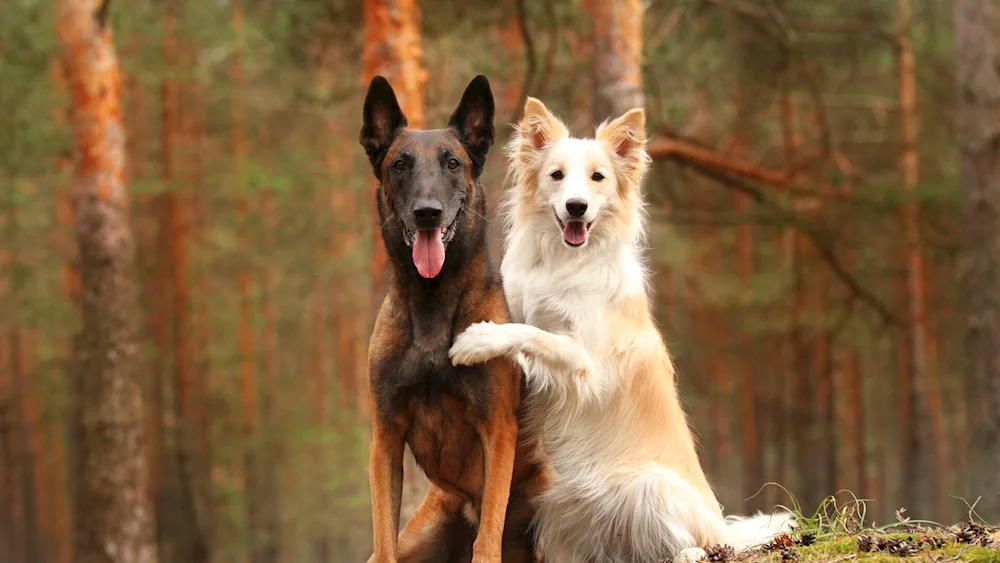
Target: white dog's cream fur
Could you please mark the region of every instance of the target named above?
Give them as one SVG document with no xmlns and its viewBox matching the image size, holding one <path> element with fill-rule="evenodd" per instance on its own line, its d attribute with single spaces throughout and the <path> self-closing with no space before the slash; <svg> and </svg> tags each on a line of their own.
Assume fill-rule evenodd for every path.
<svg viewBox="0 0 1000 563">
<path fill-rule="evenodd" d="M 726 519 L 700 466 L 693 439 L 677 395 L 672 362 L 650 313 L 641 249 L 644 243 L 644 217 L 640 186 L 648 165 L 643 110 L 634 110 L 598 128 L 595 139 L 571 139 L 566 128 L 540 101 L 528 98 L 525 115 L 507 149 L 511 158 L 506 208 L 508 235 L 501 273 L 514 324 L 478 323 L 459 335 L 449 354 L 456 364 L 475 364 L 501 355 L 519 359 L 531 390 L 527 420 L 553 464 L 556 479 L 539 501 L 538 530 L 547 559 L 558 562 L 611 563 L 700 560 L 711 545 L 728 544 L 738 549 L 761 543 L 791 526 L 790 514 Z M 567 220 L 566 200 L 583 198 L 588 204 L 583 220 L 590 223 L 584 245 L 575 248 L 565 242 L 562 226 Z"/>
</svg>

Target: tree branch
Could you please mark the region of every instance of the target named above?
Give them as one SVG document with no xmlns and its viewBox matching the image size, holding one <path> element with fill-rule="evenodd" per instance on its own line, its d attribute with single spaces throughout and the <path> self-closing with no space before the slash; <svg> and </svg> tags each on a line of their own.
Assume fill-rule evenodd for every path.
<svg viewBox="0 0 1000 563">
<path fill-rule="evenodd" d="M 733 177 L 708 163 L 679 154 L 674 154 L 671 159 L 716 182 L 745 194 L 760 205 L 768 209 L 806 237 L 815 249 L 821 259 L 841 281 L 851 294 L 874 309 L 884 323 L 899 326 L 906 326 L 891 309 L 876 295 L 865 288 L 842 263 L 834 250 L 820 233 L 803 221 L 796 214 L 786 210 L 771 200 L 760 190 L 740 180 Z"/>
<path fill-rule="evenodd" d="M 745 178 L 779 188 L 786 188 L 792 185 L 805 187 L 802 181 L 795 178 L 797 174 L 825 155 L 827 151 L 823 150 L 813 155 L 808 155 L 797 162 L 787 170 L 774 170 L 719 151 L 701 144 L 667 132 L 665 136 L 654 139 L 647 144 L 647 152 L 652 159 L 683 160 L 701 165 L 726 174 Z M 843 195 L 841 188 L 822 187 L 809 191 L 814 195 Z"/>
</svg>

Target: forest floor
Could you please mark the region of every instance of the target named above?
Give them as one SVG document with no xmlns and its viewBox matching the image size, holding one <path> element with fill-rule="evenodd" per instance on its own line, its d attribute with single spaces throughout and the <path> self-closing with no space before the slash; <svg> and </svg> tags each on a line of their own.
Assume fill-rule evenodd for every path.
<svg viewBox="0 0 1000 563">
<path fill-rule="evenodd" d="M 738 554 L 728 553 L 725 548 L 717 548 L 709 551 L 708 561 L 723 561 L 749 563 L 849 563 L 857 562 L 898 563 L 908 561 L 921 561 L 933 563 L 967 562 L 1000 563 L 1000 532 L 986 531 L 983 535 L 969 541 L 957 539 L 955 535 L 959 529 L 966 529 L 964 525 L 950 528 L 936 529 L 926 528 L 909 532 L 866 531 L 858 534 L 840 535 L 823 538 L 805 534 L 784 535 L 767 546 Z"/>
<path fill-rule="evenodd" d="M 936 563 L 969 562 L 1000 563 L 1000 526 L 992 526 L 981 521 L 971 506 L 967 522 L 949 526 L 906 518 L 904 509 L 896 513 L 897 522 L 879 527 L 865 525 L 865 502 L 854 497 L 850 502 L 841 504 L 833 497 L 828 497 L 811 517 L 803 516 L 794 500 L 791 509 L 798 517 L 797 531 L 781 536 L 761 547 L 734 554 L 728 546 L 719 546 L 708 551 L 707 561 L 741 563 L 852 563 L 856 562 L 899 563 L 909 561 Z"/>
</svg>

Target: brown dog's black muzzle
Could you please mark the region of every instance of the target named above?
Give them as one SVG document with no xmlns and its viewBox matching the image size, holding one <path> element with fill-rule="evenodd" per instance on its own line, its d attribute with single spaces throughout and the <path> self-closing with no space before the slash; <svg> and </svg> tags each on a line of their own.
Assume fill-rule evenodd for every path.
<svg viewBox="0 0 1000 563">
<path fill-rule="evenodd" d="M 413 206 L 413 218 L 415 226 L 419 229 L 425 229 L 440 228 L 443 209 L 441 202 L 435 199 L 420 199 L 415 202 Z"/>
</svg>

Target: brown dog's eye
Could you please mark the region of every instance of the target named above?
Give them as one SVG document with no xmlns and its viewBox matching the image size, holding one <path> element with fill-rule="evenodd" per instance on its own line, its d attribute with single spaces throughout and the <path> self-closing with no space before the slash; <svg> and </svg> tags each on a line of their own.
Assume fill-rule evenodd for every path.
<svg viewBox="0 0 1000 563">
<path fill-rule="evenodd" d="M 596 182 L 601 182 L 605 177 L 604 175 L 599 172 L 594 172 L 592 176 L 592 180 Z"/>
<path fill-rule="evenodd" d="M 397 159 L 392 165 L 393 168 L 398 171 L 403 171 L 405 168 L 405 164 L 403 160 L 404 159 Z"/>
<path fill-rule="evenodd" d="M 562 171 L 560 170 L 556 170 L 550 174 L 550 176 L 553 180 L 558 181 L 563 179 L 564 175 Z"/>
<path fill-rule="evenodd" d="M 458 168 L 460 164 L 460 162 L 456 159 L 454 158 L 450 158 L 447 164 L 447 168 L 450 170 L 454 170 Z"/>
</svg>

